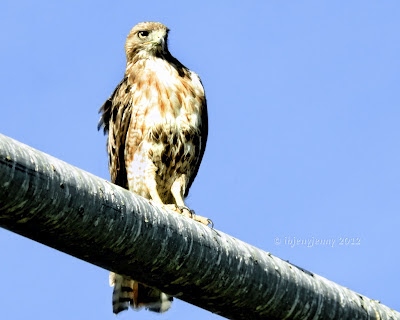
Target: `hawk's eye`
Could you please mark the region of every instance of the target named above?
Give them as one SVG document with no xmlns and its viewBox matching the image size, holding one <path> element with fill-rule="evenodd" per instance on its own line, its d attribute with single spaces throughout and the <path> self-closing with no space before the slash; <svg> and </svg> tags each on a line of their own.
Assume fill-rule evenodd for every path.
<svg viewBox="0 0 400 320">
<path fill-rule="evenodd" d="M 142 39 L 146 38 L 149 34 L 149 32 L 147 31 L 140 31 L 138 32 L 138 36 L 141 40 Z"/>
</svg>

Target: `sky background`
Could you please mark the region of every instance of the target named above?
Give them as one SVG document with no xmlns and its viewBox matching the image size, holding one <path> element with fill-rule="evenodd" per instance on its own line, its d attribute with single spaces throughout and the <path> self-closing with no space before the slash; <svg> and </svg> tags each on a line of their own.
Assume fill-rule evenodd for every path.
<svg viewBox="0 0 400 320">
<path fill-rule="evenodd" d="M 105 179 L 109 179 L 105 138 L 96 128 L 99 116 L 97 111 L 123 77 L 125 66 L 124 46 L 126 35 L 135 24 L 142 21 L 159 21 L 170 27 L 169 46 L 171 53 L 185 65 L 199 74 L 206 90 L 209 112 L 209 136 L 205 156 L 186 203 L 199 214 L 211 218 L 217 229 L 400 311 L 399 288 L 400 160 L 400 87 L 400 1 L 393 1 L 200 1 L 7 1 L 0 3 L 0 79 L 1 101 L 0 132 Z M 111 291 L 107 271 L 0 228 L 0 272 L 2 279 L 0 290 L 0 318 L 9 320 L 32 319 L 115 319 L 111 309 Z M 118 319 L 222 319 L 216 315 L 176 299 L 170 311 L 161 316 L 147 311 L 121 313 Z M 314 239 L 332 243 L 323 245 L 310 242 Z"/>
</svg>

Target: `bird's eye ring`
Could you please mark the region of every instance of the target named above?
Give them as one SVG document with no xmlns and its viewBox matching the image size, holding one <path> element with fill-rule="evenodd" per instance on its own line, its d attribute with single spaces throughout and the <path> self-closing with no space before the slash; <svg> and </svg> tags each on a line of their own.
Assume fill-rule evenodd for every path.
<svg viewBox="0 0 400 320">
<path fill-rule="evenodd" d="M 139 31 L 138 33 L 138 37 L 141 39 L 145 39 L 149 34 L 149 32 L 147 31 Z"/>
</svg>

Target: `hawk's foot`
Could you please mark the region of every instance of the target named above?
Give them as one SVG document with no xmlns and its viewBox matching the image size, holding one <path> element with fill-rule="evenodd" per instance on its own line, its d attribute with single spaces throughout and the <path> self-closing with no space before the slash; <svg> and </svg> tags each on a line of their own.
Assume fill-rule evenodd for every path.
<svg viewBox="0 0 400 320">
<path fill-rule="evenodd" d="M 179 206 L 179 210 L 180 209 L 183 211 L 181 212 L 186 212 L 190 214 L 190 217 L 194 220 L 203 224 L 207 226 L 210 225 L 211 228 L 213 228 L 213 221 L 205 217 L 200 216 L 195 214 L 195 211 L 185 206 Z"/>
<path fill-rule="evenodd" d="M 186 217 L 191 218 L 193 218 L 192 217 L 191 213 L 187 211 L 182 211 L 184 210 L 180 207 L 174 204 L 164 204 L 163 207 L 175 212 L 176 212 Z"/>
<path fill-rule="evenodd" d="M 186 217 L 190 218 L 207 226 L 210 225 L 211 228 L 213 228 L 213 224 L 212 220 L 209 219 L 195 214 L 195 211 L 185 206 L 178 206 L 174 204 L 168 204 L 163 206 L 182 215 Z"/>
</svg>

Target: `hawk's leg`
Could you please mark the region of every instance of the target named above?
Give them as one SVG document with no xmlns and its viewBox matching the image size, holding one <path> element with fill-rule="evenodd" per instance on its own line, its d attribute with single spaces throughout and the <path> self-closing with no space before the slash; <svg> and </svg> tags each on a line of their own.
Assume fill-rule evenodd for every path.
<svg viewBox="0 0 400 320">
<path fill-rule="evenodd" d="M 149 161 L 147 168 L 146 166 L 145 177 L 145 184 L 150 196 L 150 199 L 160 204 L 164 204 L 160 197 L 157 190 L 156 177 L 156 173 L 157 169 L 153 162 Z"/>
<path fill-rule="evenodd" d="M 176 202 L 175 209 L 171 209 L 187 217 L 189 217 L 205 225 L 213 225 L 212 221 L 209 219 L 195 214 L 194 211 L 185 206 L 183 199 L 183 196 L 185 192 L 186 184 L 186 175 L 183 174 L 177 179 L 173 183 L 171 188 L 171 192 Z"/>
</svg>

